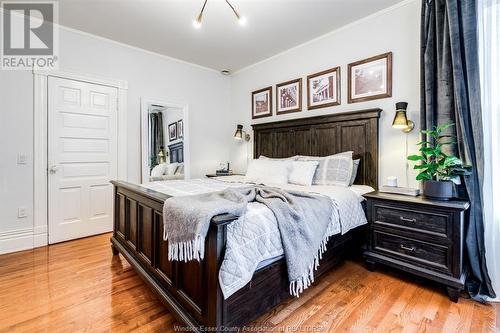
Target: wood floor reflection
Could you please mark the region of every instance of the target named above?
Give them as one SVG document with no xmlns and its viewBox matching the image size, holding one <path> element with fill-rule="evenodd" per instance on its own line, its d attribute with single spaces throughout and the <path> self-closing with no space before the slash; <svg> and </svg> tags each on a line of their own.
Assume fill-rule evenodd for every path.
<svg viewBox="0 0 500 333">
<path fill-rule="evenodd" d="M 38 249 L 0 256 L 0 332 L 172 332 L 178 324 L 136 274 L 123 257 L 111 255 L 109 233 Z M 451 303 L 440 288 L 422 281 L 415 283 L 413 279 L 393 273 L 379 272 L 368 272 L 360 263 L 348 261 L 319 280 L 316 285 L 297 299 L 290 300 L 259 319 L 253 325 L 265 330 L 280 332 L 448 332 L 500 332 L 500 305 L 482 305 L 467 299 L 460 299 L 459 304 Z"/>
</svg>

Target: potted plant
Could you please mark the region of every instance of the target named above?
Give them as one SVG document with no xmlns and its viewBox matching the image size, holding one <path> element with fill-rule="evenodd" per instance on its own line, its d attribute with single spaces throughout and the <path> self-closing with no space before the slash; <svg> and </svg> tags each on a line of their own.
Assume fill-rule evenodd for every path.
<svg viewBox="0 0 500 333">
<path fill-rule="evenodd" d="M 423 195 L 428 198 L 440 200 L 448 200 L 454 197 L 455 189 L 455 184 L 460 185 L 460 176 L 466 175 L 470 174 L 471 166 L 463 163 L 460 159 L 455 156 L 445 154 L 442 149 L 445 145 L 453 145 L 457 143 L 452 140 L 453 136 L 441 134 L 443 131 L 455 125 L 453 124 L 446 124 L 435 127 L 431 130 L 424 130 L 420 132 L 429 135 L 433 142 L 425 141 L 419 142 L 420 149 L 421 155 L 411 155 L 407 157 L 409 161 L 421 162 L 413 167 L 421 172 L 415 178 L 423 181 Z"/>
</svg>

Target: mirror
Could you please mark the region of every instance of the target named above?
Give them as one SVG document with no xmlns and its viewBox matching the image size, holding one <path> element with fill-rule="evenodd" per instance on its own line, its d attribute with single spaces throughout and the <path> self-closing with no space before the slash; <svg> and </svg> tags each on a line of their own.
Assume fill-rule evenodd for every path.
<svg viewBox="0 0 500 333">
<path fill-rule="evenodd" d="M 184 110 L 180 107 L 171 106 L 160 103 L 146 103 L 143 107 L 142 124 L 142 160 L 142 182 L 144 182 L 185 179 L 184 164 Z"/>
</svg>

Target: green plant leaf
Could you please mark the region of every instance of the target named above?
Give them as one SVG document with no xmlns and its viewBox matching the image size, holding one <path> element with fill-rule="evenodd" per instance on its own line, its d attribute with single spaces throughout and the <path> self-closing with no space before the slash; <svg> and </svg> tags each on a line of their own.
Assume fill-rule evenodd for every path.
<svg viewBox="0 0 500 333">
<path fill-rule="evenodd" d="M 435 154 L 435 150 L 430 148 L 428 148 L 424 147 L 420 149 L 424 155 L 429 156 L 434 156 L 434 157 L 438 155 Z"/>
<path fill-rule="evenodd" d="M 419 169 L 428 169 L 432 166 L 429 164 L 422 164 L 418 165 L 418 164 L 414 166 L 414 169 L 418 170 Z"/>
<path fill-rule="evenodd" d="M 435 130 L 422 130 L 421 133 L 429 135 L 434 138 L 436 138 L 438 134 Z"/>
<path fill-rule="evenodd" d="M 424 172 L 419 173 L 416 177 L 416 180 L 432 180 L 432 178 L 428 173 L 424 171 Z"/>
<path fill-rule="evenodd" d="M 419 155 L 411 155 L 407 157 L 408 160 L 413 161 L 426 161 L 426 160 L 423 156 Z"/>
<path fill-rule="evenodd" d="M 451 123 L 447 124 L 441 125 L 436 128 L 436 131 L 441 132 L 451 127 L 455 126 L 455 124 L 454 123 Z"/>
</svg>

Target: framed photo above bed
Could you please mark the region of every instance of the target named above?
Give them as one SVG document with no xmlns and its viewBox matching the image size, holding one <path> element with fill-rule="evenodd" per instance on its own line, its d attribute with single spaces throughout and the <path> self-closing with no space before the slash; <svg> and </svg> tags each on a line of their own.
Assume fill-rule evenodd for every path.
<svg viewBox="0 0 500 333">
<path fill-rule="evenodd" d="M 183 121 L 182 119 L 177 122 L 177 135 L 179 139 L 182 139 L 183 137 Z"/>
<path fill-rule="evenodd" d="M 329 69 L 307 76 L 307 101 L 309 110 L 314 109 L 340 105 L 340 67 L 336 67 Z"/>
<path fill-rule="evenodd" d="M 302 109 L 302 78 L 297 79 L 281 83 L 276 85 L 276 115 L 294 112 L 300 112 Z"/>
<path fill-rule="evenodd" d="M 252 92 L 252 119 L 260 118 L 265 117 L 272 116 L 272 87 L 268 87 Z"/>
<path fill-rule="evenodd" d="M 169 141 L 173 141 L 177 139 L 177 122 L 176 122 L 168 125 L 168 129 Z"/>
<path fill-rule="evenodd" d="M 388 52 L 380 55 L 352 63 L 348 65 L 348 103 L 353 103 L 389 97 L 392 97 L 392 52 Z"/>
</svg>

